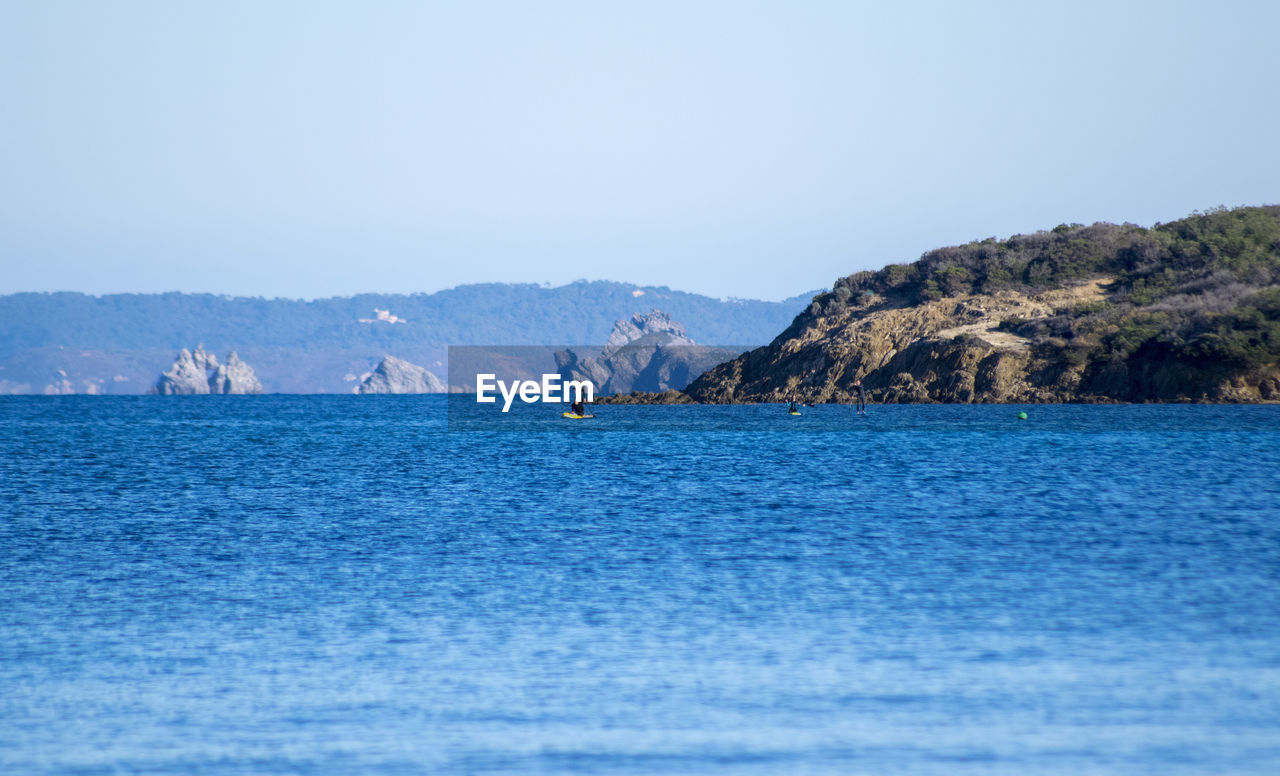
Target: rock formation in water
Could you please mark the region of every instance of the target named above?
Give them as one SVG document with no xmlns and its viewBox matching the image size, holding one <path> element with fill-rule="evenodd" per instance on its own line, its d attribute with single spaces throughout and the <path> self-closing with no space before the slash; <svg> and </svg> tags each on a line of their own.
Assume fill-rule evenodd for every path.
<svg viewBox="0 0 1280 776">
<path fill-rule="evenodd" d="M 240 359 L 235 351 L 229 354 L 226 364 L 219 364 L 215 356 L 209 353 L 200 344 L 194 352 L 182 349 L 173 365 L 163 373 L 150 392 L 159 395 L 241 394 L 262 394 L 262 387 L 252 368 Z"/>
<path fill-rule="evenodd" d="M 412 394 L 445 393 L 448 389 L 437 377 L 425 368 L 388 355 L 384 357 L 372 373 L 367 376 L 354 391 L 359 394 Z"/>
<path fill-rule="evenodd" d="M 210 393 L 209 376 L 206 371 L 207 357 L 202 347 L 197 347 L 196 356 L 183 347 L 172 366 L 163 373 L 154 387 L 153 392 L 160 395 L 189 395 Z M 196 361 L 197 355 L 200 363 Z"/>
<path fill-rule="evenodd" d="M 688 337 L 684 327 L 665 313 L 656 309 L 647 314 L 635 313 L 630 320 L 617 320 L 608 340 L 597 356 L 585 355 L 575 350 L 563 350 L 554 354 L 558 370 L 564 380 L 591 380 L 600 396 L 625 394 L 636 391 L 658 392 L 682 389 L 692 380 L 711 367 L 735 356 L 740 351 L 699 345 Z"/>
<path fill-rule="evenodd" d="M 252 368 L 240 359 L 234 350 L 229 354 L 225 364 L 214 367 L 213 373 L 209 379 L 210 394 L 256 394 L 262 392 L 262 387 Z"/>
</svg>

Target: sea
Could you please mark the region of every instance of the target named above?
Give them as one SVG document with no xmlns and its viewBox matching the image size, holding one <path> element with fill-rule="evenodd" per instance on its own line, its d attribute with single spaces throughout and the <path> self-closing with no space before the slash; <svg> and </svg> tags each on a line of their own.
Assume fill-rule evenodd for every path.
<svg viewBox="0 0 1280 776">
<path fill-rule="evenodd" d="M 1280 774 L 1280 406 L 1127 405 L 933 406 L 812 407 L 790 417 L 780 405 L 721 407 L 597 407 L 594 420 L 563 420 L 551 405 L 478 422 L 440 396 L 0 397 L 0 774 L 877 774 Z"/>
</svg>

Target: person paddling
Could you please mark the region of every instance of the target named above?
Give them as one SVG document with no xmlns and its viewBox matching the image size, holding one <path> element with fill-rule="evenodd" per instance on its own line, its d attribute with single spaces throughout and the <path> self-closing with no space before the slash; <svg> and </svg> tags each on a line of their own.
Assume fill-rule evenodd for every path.
<svg viewBox="0 0 1280 776">
<path fill-rule="evenodd" d="M 571 412 L 576 415 L 585 416 L 585 407 L 581 399 L 579 399 L 571 404 Z"/>
<path fill-rule="evenodd" d="M 856 390 L 856 402 L 857 414 L 865 415 L 865 409 L 866 405 L 865 396 L 865 390 L 860 379 L 856 379 L 853 384 Z"/>
<path fill-rule="evenodd" d="M 788 411 L 793 414 L 799 414 L 799 407 L 796 400 L 794 393 L 789 400 Z"/>
</svg>

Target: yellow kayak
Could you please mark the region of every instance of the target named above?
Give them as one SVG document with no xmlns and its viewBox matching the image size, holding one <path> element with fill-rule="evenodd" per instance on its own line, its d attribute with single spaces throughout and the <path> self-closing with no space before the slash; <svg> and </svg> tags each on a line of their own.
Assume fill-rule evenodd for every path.
<svg viewBox="0 0 1280 776">
<path fill-rule="evenodd" d="M 592 414 L 580 415 L 575 413 L 567 412 L 563 412 L 562 415 L 563 418 L 575 419 L 590 419 L 596 417 Z"/>
<path fill-rule="evenodd" d="M 794 416 L 798 416 L 802 415 L 802 413 L 798 411 L 789 411 L 789 414 Z"/>
</svg>

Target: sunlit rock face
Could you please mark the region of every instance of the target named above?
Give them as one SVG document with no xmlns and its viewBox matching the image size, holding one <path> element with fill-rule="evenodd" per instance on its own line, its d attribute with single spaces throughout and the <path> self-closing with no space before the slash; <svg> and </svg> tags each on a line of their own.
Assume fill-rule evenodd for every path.
<svg viewBox="0 0 1280 776">
<path fill-rule="evenodd" d="M 246 363 L 240 360 L 236 352 L 231 352 L 225 364 L 219 364 L 215 356 L 206 352 L 201 345 L 193 352 L 182 349 L 173 364 L 160 377 L 150 392 L 159 395 L 246 394 L 262 394 L 262 386 L 252 368 Z"/>
</svg>

